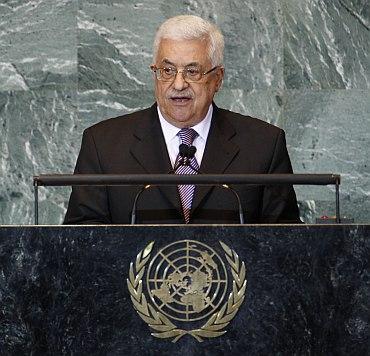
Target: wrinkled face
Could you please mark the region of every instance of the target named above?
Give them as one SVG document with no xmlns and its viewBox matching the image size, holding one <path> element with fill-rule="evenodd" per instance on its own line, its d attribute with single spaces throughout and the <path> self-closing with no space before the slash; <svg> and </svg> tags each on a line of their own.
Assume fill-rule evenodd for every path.
<svg viewBox="0 0 370 356">
<path fill-rule="evenodd" d="M 156 99 L 162 114 L 167 121 L 177 127 L 181 128 L 193 126 L 200 122 L 205 116 L 216 92 L 220 89 L 224 72 L 223 68 L 218 68 L 210 73 L 202 77 L 200 81 L 188 83 L 183 77 L 182 72 L 178 73 L 172 81 L 164 81 L 158 80 L 155 76 L 155 93 Z M 202 68 L 202 72 L 206 72 L 213 68 L 208 55 L 207 47 L 208 43 L 204 40 L 180 40 L 162 39 L 160 43 L 156 60 L 155 67 L 160 68 L 167 67 L 180 69 L 198 67 Z"/>
</svg>

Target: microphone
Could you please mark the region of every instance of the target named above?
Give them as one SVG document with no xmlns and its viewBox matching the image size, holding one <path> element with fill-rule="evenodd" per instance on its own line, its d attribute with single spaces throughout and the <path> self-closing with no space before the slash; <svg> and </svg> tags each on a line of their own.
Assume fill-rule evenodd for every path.
<svg viewBox="0 0 370 356">
<path fill-rule="evenodd" d="M 189 146 L 185 144 L 180 144 L 179 147 L 179 154 L 181 158 L 185 157 L 187 155 Z"/>
<path fill-rule="evenodd" d="M 190 160 L 194 157 L 197 150 L 195 146 L 189 146 L 188 149 L 188 158 L 190 164 Z"/>
<path fill-rule="evenodd" d="M 194 157 L 197 150 L 195 146 L 189 146 L 185 144 L 180 144 L 179 149 L 179 154 L 180 158 L 179 160 L 173 169 L 168 173 L 175 173 L 177 169 L 181 166 L 188 166 L 194 171 L 198 173 L 202 173 L 198 169 L 191 165 L 191 159 Z"/>
<path fill-rule="evenodd" d="M 179 157 L 180 157 L 177 163 L 178 164 L 175 164 L 174 168 L 168 172 L 168 174 L 172 173 L 176 173 L 175 172 L 180 166 L 184 165 L 184 161 L 187 156 L 188 152 L 188 146 L 185 144 L 180 144 L 179 147 Z"/>
</svg>

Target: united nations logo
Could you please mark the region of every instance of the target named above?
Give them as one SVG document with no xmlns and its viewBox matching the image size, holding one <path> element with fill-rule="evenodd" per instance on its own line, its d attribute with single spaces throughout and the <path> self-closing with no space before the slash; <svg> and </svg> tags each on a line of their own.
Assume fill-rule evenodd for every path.
<svg viewBox="0 0 370 356">
<path fill-rule="evenodd" d="M 202 243 L 193 241 L 186 240 L 173 243 L 160 250 L 150 263 L 147 275 L 147 288 L 152 301 L 156 305 L 157 309 L 172 319 L 183 321 L 198 320 L 202 319 L 212 313 L 220 305 L 224 298 L 227 291 L 227 274 L 225 266 L 220 258 L 213 249 Z"/>
<path fill-rule="evenodd" d="M 240 262 L 238 255 L 224 243 L 220 242 L 221 247 L 230 268 L 228 273 L 226 266 L 221 257 L 215 250 L 203 243 L 191 240 L 182 240 L 170 244 L 159 250 L 147 266 L 155 242 L 150 243 L 137 255 L 135 264 L 131 263 L 127 283 L 133 304 L 140 317 L 155 331 L 152 335 L 159 338 L 172 338 L 174 343 L 181 337 L 188 334 L 201 341 L 205 338 L 219 337 L 226 332 L 225 328 L 234 317 L 244 300 L 246 285 L 246 272 L 244 262 Z M 147 268 L 145 288 L 143 281 L 146 268 Z M 229 273 L 232 277 L 232 283 L 229 287 Z"/>
</svg>

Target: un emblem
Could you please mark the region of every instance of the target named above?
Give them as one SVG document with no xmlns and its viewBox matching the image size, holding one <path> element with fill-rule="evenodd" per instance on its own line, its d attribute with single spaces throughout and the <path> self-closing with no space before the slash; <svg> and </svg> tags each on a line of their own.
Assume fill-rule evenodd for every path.
<svg viewBox="0 0 370 356">
<path fill-rule="evenodd" d="M 229 273 L 221 256 L 212 248 L 203 243 L 192 240 L 182 240 L 170 244 L 159 250 L 150 261 L 154 242 L 149 243 L 137 256 L 135 263 L 131 263 L 127 283 L 133 304 L 140 317 L 155 331 L 152 335 L 159 338 L 172 338 L 174 343 L 183 336 L 187 334 L 192 336 L 201 342 L 205 338 L 219 337 L 226 332 L 225 328 L 234 317 L 244 300 L 246 285 L 246 271 L 244 263 L 240 261 L 238 255 L 224 243 L 220 242 L 223 251 L 229 268 Z M 228 283 L 230 274 L 233 283 Z"/>
</svg>

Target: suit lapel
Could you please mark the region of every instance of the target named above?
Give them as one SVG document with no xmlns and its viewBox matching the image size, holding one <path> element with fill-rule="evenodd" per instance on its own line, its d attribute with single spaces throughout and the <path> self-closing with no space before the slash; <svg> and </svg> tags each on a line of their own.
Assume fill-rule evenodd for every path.
<svg viewBox="0 0 370 356">
<path fill-rule="evenodd" d="M 232 138 L 236 135 L 236 133 L 233 127 L 229 122 L 222 114 L 215 104 L 214 107 L 214 111 L 210 131 L 208 136 L 205 150 L 200 169 L 201 173 L 206 174 L 206 173 L 219 174 L 224 173 L 239 151 L 239 147 L 232 142 Z M 213 189 L 211 186 L 196 186 L 192 207 L 193 213 L 199 206 L 208 193 Z"/>
<path fill-rule="evenodd" d="M 158 116 L 156 104 L 155 104 L 145 112 L 140 122 L 134 132 L 134 143 L 130 149 L 132 155 L 141 166 L 146 173 L 153 174 L 167 173 L 172 170 L 172 166 L 170 160 Z M 176 186 L 159 186 L 158 188 L 170 203 L 181 212 L 181 204 Z"/>
</svg>

